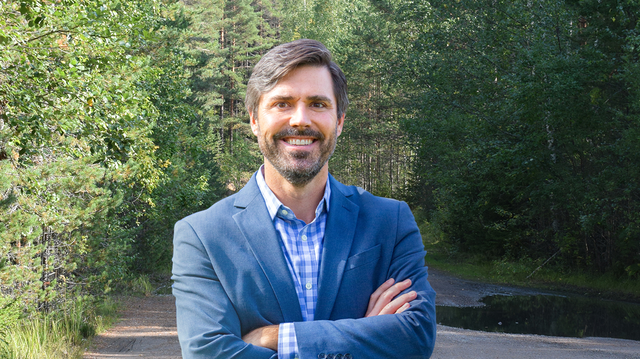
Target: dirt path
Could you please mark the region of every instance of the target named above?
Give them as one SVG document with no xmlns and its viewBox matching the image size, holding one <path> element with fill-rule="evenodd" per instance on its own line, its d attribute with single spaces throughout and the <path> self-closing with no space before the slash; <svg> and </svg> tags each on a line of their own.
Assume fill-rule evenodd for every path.
<svg viewBox="0 0 640 359">
<path fill-rule="evenodd" d="M 147 297 L 130 297 L 124 298 L 122 304 L 123 310 L 120 321 L 105 333 L 98 335 L 94 340 L 94 346 L 84 354 L 84 359 L 131 359 L 135 358 L 172 359 L 181 359 L 181 354 L 177 334 L 175 315 L 175 303 L 173 295 L 162 295 Z"/>
<path fill-rule="evenodd" d="M 448 327 L 439 325 L 433 359 L 472 358 L 506 358 L 533 359 L 541 358 L 568 359 L 640 359 L 640 341 L 604 338 L 569 338 L 531 335 L 491 333 Z M 171 295 L 135 298 L 126 298 L 123 307 L 122 320 L 107 332 L 96 337 L 94 347 L 84 355 L 84 359 L 130 359 L 134 358 L 165 359 L 181 358 L 176 328 L 174 299 Z M 493 285 L 458 279 L 438 270 L 430 270 L 429 280 L 438 294 L 436 299 L 437 305 L 460 306 L 471 306 L 482 305 L 478 301 L 484 296 L 493 294 L 514 295 L 539 294 L 536 290 Z"/>
</svg>

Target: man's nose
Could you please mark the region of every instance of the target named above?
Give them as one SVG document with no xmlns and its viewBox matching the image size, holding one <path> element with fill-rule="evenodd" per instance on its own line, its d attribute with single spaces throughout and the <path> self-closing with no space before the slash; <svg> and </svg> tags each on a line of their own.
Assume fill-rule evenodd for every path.
<svg viewBox="0 0 640 359">
<path fill-rule="evenodd" d="M 295 111 L 290 119 L 290 126 L 295 127 L 307 127 L 311 125 L 311 120 L 310 118 L 311 114 L 306 105 L 300 105 L 296 107 Z"/>
</svg>

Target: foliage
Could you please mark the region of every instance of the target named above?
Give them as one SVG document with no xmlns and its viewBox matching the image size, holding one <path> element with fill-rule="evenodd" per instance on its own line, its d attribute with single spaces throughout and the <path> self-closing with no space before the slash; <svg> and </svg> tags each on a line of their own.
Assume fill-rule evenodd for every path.
<svg viewBox="0 0 640 359">
<path fill-rule="evenodd" d="M 159 265 L 166 269 L 171 250 L 172 225 L 178 218 L 212 203 L 220 191 L 214 159 L 218 151 L 210 136 L 198 135 L 199 125 L 194 123 L 195 109 L 188 101 L 187 73 L 181 65 L 185 57 L 174 44 L 183 29 L 176 20 L 176 5 L 152 0 L 124 3 L 117 1 L 97 2 L 77 0 L 62 3 L 41 1 L 3 2 L 0 11 L 0 229 L 0 295 L 18 302 L 21 310 L 31 315 L 37 310 L 47 312 L 64 306 L 70 293 L 101 293 L 109 290 L 141 265 L 154 269 L 150 263 L 163 262 Z M 186 186 L 180 191 L 174 191 L 180 184 Z M 155 210 L 158 201 L 163 210 Z"/>
<path fill-rule="evenodd" d="M 563 265 L 602 271 L 612 270 L 620 275 L 633 270 L 640 259 L 639 229 L 638 134 L 637 80 L 638 62 L 638 5 L 634 2 L 596 1 L 545 1 L 541 3 L 494 1 L 438 1 L 421 9 L 401 7 L 398 15 L 407 20 L 431 18 L 420 30 L 405 59 L 406 79 L 417 90 L 406 104 L 413 117 L 404 123 L 418 145 L 415 191 L 427 190 L 423 198 L 415 198 L 414 203 L 431 209 L 431 221 L 461 251 L 482 253 L 491 258 L 547 258 L 559 250 Z"/>
<path fill-rule="evenodd" d="M 131 288 L 134 292 L 142 295 L 147 297 L 152 295 L 154 290 L 153 286 L 150 281 L 148 276 L 144 275 L 134 279 L 131 284 Z"/>
<path fill-rule="evenodd" d="M 278 42 L 271 25 L 275 25 L 275 7 L 269 2 L 243 0 L 221 1 L 193 1 L 185 4 L 184 10 L 191 20 L 184 38 L 184 51 L 190 56 L 186 67 L 191 71 L 190 86 L 193 92 L 191 99 L 196 107 L 201 130 L 209 133 L 213 138 L 217 138 L 219 153 L 216 158 L 216 163 L 221 167 L 221 180 L 232 191 L 238 190 L 246 183 L 261 161 L 261 157 L 249 125 L 249 118 L 244 106 L 245 92 L 251 69 L 264 53 Z"/>
<path fill-rule="evenodd" d="M 186 70 L 190 57 L 181 48 L 188 22 L 180 6 L 176 5 L 166 9 L 166 18 L 161 27 L 162 34 L 148 50 L 151 65 L 145 77 L 138 82 L 138 86 L 147 95 L 157 112 L 150 137 L 155 147 L 154 155 L 158 165 L 158 181 L 150 191 L 146 191 L 143 184 L 137 183 L 133 186 L 129 203 L 121 208 L 119 218 L 122 222 L 123 236 L 133 239 L 132 250 L 136 257 L 133 267 L 136 271 L 149 272 L 157 270 L 166 271 L 169 265 L 172 252 L 171 241 L 174 223 L 180 218 L 209 206 L 217 200 L 221 194 L 220 173 L 216 160 L 219 153 L 219 141 L 208 129 L 198 114 L 197 107 L 192 105 L 190 98 L 192 94 L 189 74 Z"/>
<path fill-rule="evenodd" d="M 97 332 L 103 332 L 114 321 L 117 305 L 112 301 L 106 300 L 99 306 L 87 297 L 79 297 L 66 304 L 59 312 L 48 314 L 37 314 L 32 317 L 19 319 L 16 323 L 8 326 L 9 334 L 3 358 L 9 359 L 72 358 L 82 358 L 84 349 L 88 343 L 88 339 Z"/>
<path fill-rule="evenodd" d="M 152 123 L 153 109 L 134 84 L 145 60 L 136 54 L 151 37 L 149 30 L 153 23 L 155 2 L 138 3 L 125 9 L 120 2 L 102 3 L 69 0 L 63 4 L 39 1 L 13 2 L 2 2 L 0 30 L 3 40 L 0 46 L 0 96 L 2 103 L 0 110 L 0 190 L 2 194 L 1 257 L 4 265 L 0 269 L 2 295 L 17 298 L 27 311 L 35 308 L 47 310 L 59 303 L 62 294 L 80 285 L 88 289 L 93 281 L 106 279 L 101 271 L 109 236 L 105 218 L 121 203 L 122 191 L 114 187 L 114 183 L 140 181 L 150 188 L 158 180 L 153 158 L 153 145 L 148 136 Z"/>
</svg>

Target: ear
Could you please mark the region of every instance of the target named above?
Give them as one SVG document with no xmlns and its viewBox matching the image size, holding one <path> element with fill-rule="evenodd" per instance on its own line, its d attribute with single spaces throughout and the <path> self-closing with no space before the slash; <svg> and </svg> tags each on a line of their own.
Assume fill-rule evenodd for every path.
<svg viewBox="0 0 640 359">
<path fill-rule="evenodd" d="M 343 127 L 345 119 L 345 114 L 341 114 L 343 115 L 337 120 L 337 136 L 339 136 L 341 134 Z"/>
<path fill-rule="evenodd" d="M 254 116 L 253 112 L 249 112 L 251 129 L 254 134 L 254 135 L 258 136 L 259 132 L 259 127 L 257 122 L 257 118 Z"/>
</svg>

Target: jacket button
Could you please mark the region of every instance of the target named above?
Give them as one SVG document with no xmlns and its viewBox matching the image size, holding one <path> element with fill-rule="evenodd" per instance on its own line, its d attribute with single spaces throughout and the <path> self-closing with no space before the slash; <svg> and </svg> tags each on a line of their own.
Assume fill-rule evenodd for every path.
<svg viewBox="0 0 640 359">
<path fill-rule="evenodd" d="M 319 355 L 318 353 L 318 359 L 326 359 L 326 355 L 324 353 L 320 353 Z"/>
<path fill-rule="evenodd" d="M 336 354 L 334 358 L 335 359 L 341 359 L 343 358 L 342 354 Z"/>
<path fill-rule="evenodd" d="M 334 359 L 334 354 L 327 354 L 326 357 L 326 359 Z"/>
</svg>

